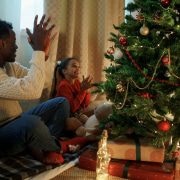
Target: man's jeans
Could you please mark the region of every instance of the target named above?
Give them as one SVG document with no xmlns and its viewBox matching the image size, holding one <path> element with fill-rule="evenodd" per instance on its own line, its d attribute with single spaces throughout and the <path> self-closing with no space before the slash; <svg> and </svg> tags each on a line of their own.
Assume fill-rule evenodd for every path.
<svg viewBox="0 0 180 180">
<path fill-rule="evenodd" d="M 70 107 L 68 102 L 65 98 L 59 97 L 47 101 L 24 113 L 19 117 L 4 126 L 0 127 L 0 156 L 13 155 L 19 153 L 23 151 L 28 147 L 35 149 L 46 151 L 60 151 L 60 146 L 58 142 L 57 144 L 57 139 L 62 135 L 65 125 L 65 121 L 69 116 L 70 111 Z"/>
</svg>

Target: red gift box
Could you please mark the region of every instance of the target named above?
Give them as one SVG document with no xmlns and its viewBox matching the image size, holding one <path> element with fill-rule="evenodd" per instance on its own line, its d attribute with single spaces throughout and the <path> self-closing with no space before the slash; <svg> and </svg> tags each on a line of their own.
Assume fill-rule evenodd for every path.
<svg viewBox="0 0 180 180">
<path fill-rule="evenodd" d="M 178 159 L 176 160 L 175 171 L 175 180 L 180 180 L 180 160 Z"/>
<path fill-rule="evenodd" d="M 110 175 L 117 176 L 123 178 L 127 178 L 133 180 L 157 180 L 161 179 L 166 180 L 173 180 L 174 178 L 174 168 L 173 163 L 159 163 L 145 162 L 131 161 L 115 159 L 111 159 L 108 170 Z M 96 170 L 96 157 L 97 150 L 93 149 L 89 149 L 82 153 L 82 154 L 79 159 L 79 166 L 80 168 L 89 170 L 94 171 Z"/>
</svg>

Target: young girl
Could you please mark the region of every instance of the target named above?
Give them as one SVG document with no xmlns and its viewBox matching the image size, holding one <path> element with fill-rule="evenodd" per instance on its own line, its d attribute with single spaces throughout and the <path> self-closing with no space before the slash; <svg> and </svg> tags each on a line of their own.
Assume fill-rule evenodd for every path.
<svg viewBox="0 0 180 180">
<path fill-rule="evenodd" d="M 91 84 L 92 78 L 89 76 L 85 78 L 83 75 L 83 79 L 81 83 L 79 79 L 80 70 L 80 66 L 78 60 L 74 58 L 67 58 L 62 60 L 60 64 L 57 65 L 55 73 L 58 72 L 58 73 L 62 78 L 59 83 L 56 87 L 56 97 L 60 96 L 62 97 L 66 97 L 70 104 L 71 116 L 77 118 L 70 119 L 68 123 L 71 128 L 73 125 L 73 128 L 78 136 L 82 136 L 86 133 L 85 129 L 83 125 L 86 121 L 88 119 L 86 115 L 83 114 L 83 110 L 89 105 L 90 101 L 90 94 L 88 91 L 89 88 L 91 88 Z M 74 127 L 76 123 L 78 127 Z M 79 122 L 76 121 L 81 121 Z"/>
</svg>

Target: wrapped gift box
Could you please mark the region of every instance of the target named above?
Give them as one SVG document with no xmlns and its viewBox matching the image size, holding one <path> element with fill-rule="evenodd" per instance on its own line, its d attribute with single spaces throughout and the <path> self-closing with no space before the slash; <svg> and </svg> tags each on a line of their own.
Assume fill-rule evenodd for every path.
<svg viewBox="0 0 180 180">
<path fill-rule="evenodd" d="M 143 161 L 154 162 L 161 162 L 161 164 L 164 160 L 164 156 L 165 150 L 164 148 L 157 148 L 149 145 L 149 143 L 151 139 L 135 139 L 129 138 L 122 136 L 117 139 L 112 141 L 108 141 L 108 142 L 107 146 L 112 158 L 118 159 L 133 160 Z"/>
<path fill-rule="evenodd" d="M 122 178 L 126 178 L 136 180 L 157 180 L 161 179 L 166 180 L 173 180 L 174 178 L 174 168 L 173 163 L 161 163 L 145 162 L 129 161 L 125 160 L 111 159 L 108 170 L 110 175 L 117 176 Z M 89 170 L 94 171 L 96 170 L 96 156 L 97 150 L 93 149 L 89 149 L 82 153 L 79 159 L 79 166 L 80 168 Z"/>
<path fill-rule="evenodd" d="M 175 167 L 175 180 L 180 180 L 180 162 L 179 158 L 176 162 Z"/>
</svg>

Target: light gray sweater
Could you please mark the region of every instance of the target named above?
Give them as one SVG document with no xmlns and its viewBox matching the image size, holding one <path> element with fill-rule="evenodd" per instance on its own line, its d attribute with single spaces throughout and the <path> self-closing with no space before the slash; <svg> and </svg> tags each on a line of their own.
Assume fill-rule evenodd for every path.
<svg viewBox="0 0 180 180">
<path fill-rule="evenodd" d="M 18 116 L 22 113 L 22 110 L 18 101 L 19 100 L 38 99 L 41 95 L 44 86 L 45 80 L 45 56 L 44 52 L 40 51 L 34 51 L 30 63 L 31 65 L 29 69 L 28 69 L 24 67 L 18 63 L 7 63 L 4 68 L 0 68 L 0 125 L 1 125 L 13 119 Z"/>
</svg>

